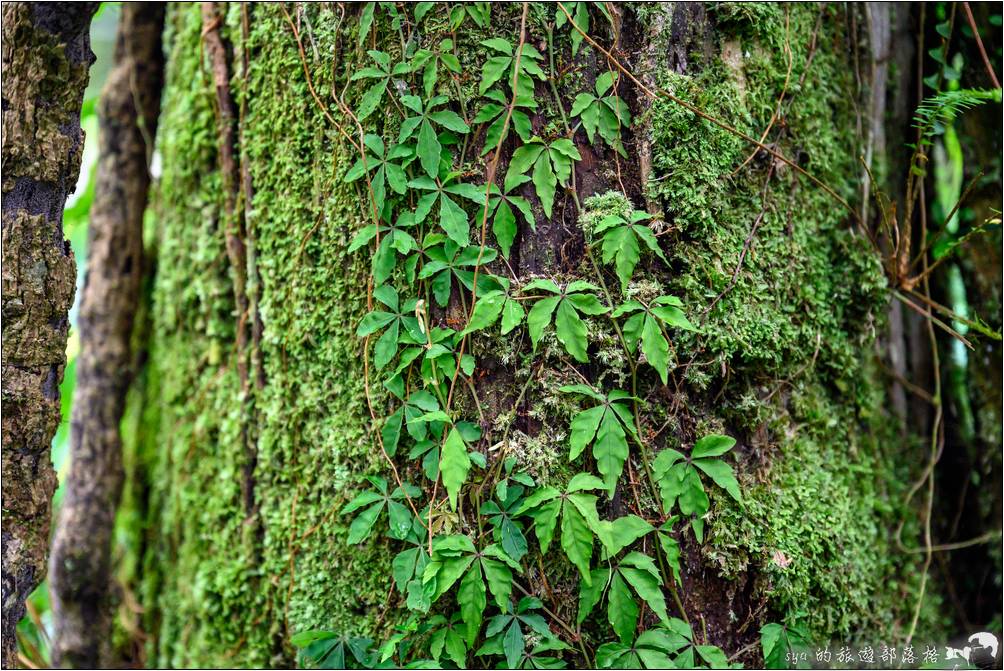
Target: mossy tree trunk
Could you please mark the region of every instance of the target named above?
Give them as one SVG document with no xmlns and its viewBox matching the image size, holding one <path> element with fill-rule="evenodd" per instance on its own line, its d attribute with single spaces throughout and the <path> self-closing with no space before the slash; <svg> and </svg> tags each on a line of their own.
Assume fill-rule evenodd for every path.
<svg viewBox="0 0 1004 671">
<path fill-rule="evenodd" d="M 8 3 L 3 6 L 3 94 L 2 107 L 3 211 L 2 346 L 3 407 L 3 551 L 2 568 L 3 602 L 2 666 L 11 669 L 16 663 L 15 628 L 25 612 L 25 599 L 45 577 L 52 498 L 57 483 L 50 458 L 51 442 L 60 420 L 60 392 L 69 324 L 68 313 L 73 300 L 75 272 L 73 256 L 62 230 L 63 206 L 76 184 L 84 142 L 79 117 L 92 59 L 88 30 L 97 4 Z"/>
<path fill-rule="evenodd" d="M 149 637 L 147 663 L 164 667 L 289 664 L 291 634 L 313 628 L 380 636 L 400 617 L 401 598 L 390 581 L 391 550 L 383 540 L 347 546 L 348 521 L 337 511 L 360 490 L 361 475 L 389 474 L 371 427 L 368 392 L 380 418 L 394 407 L 376 378 L 367 393 L 358 324 L 367 309 L 371 254 L 348 252 L 349 242 L 368 221 L 365 188 L 344 178 L 358 157 L 336 124 L 357 135 L 336 100 L 357 106 L 365 85 L 348 81 L 374 47 L 392 55 L 452 38 L 463 72 L 438 78 L 440 90 L 469 122 L 479 108 L 478 82 L 489 36 L 520 41 L 521 5 L 492 7 L 490 27 L 449 28 L 447 6 L 435 6 L 417 29 L 411 8 L 400 30 L 382 8 L 360 36 L 360 8 L 325 5 L 231 5 L 208 9 L 179 5 L 169 11 L 167 80 L 158 143 L 163 169 L 154 193 L 156 270 L 149 299 L 147 364 L 129 407 L 127 498 L 120 518 L 132 557 L 121 576 L 145 610 L 139 624 Z M 623 130 L 624 158 L 567 119 L 573 100 L 612 68 L 598 50 L 583 42 L 573 56 L 569 28 L 553 29 L 555 6 L 529 5 L 525 29 L 554 82 L 536 82 L 538 109 L 529 111 L 533 133 L 549 138 L 570 134 L 581 157 L 548 218 L 530 185 L 517 187 L 533 206 L 535 228 L 522 223 L 507 262 L 488 266 L 520 283 L 540 276 L 620 286 L 608 267 L 598 276 L 588 256 L 586 226 L 625 201 L 654 215 L 664 260 L 645 255 L 629 288 L 635 297 L 678 296 L 699 332 L 674 332 L 667 386 L 641 361 L 629 361 L 608 321 L 589 321 L 589 363 L 575 368 L 599 387 L 630 389 L 633 369 L 645 370 L 643 435 L 653 450 L 691 445 L 708 432 L 734 435 L 745 506 L 715 495 L 703 544 L 681 530 L 683 610 L 731 655 L 756 640 L 760 623 L 797 615 L 816 637 L 896 636 L 909 624 L 918 579 L 912 557 L 893 553 L 890 533 L 900 518 L 902 491 L 920 452 L 895 448 L 896 424 L 888 416 L 873 346 L 887 306 L 880 263 L 844 208 L 790 166 L 665 97 L 652 100 L 623 77 L 617 88 L 635 122 Z M 680 4 L 619 6 L 609 20 L 594 12 L 591 32 L 650 88 L 664 88 L 745 134 L 759 137 L 774 113 L 770 145 L 854 203 L 861 197 L 859 116 L 873 109 L 863 93 L 870 73 L 863 17 L 841 5 Z M 578 406 L 556 388 L 579 380 L 559 342 L 546 335 L 534 357 L 523 328 L 506 337 L 473 338 L 481 427 L 541 483 L 568 478 L 567 425 Z M 554 549 L 524 580 L 561 619 L 575 621 L 575 572 Z M 634 454 L 604 515 L 646 508 L 629 481 L 643 478 L 644 464 Z M 395 137 L 400 123 L 397 82 L 391 79 L 385 108 L 364 120 L 365 131 Z M 491 160 L 479 158 L 485 128 L 473 123 L 461 170 L 479 183 Z M 455 289 L 446 308 L 429 308 L 433 325 L 463 327 L 469 295 Z M 590 646 L 603 641 L 605 624 L 595 614 L 584 626 Z M 462 379 L 457 400 L 468 417 L 479 418 Z M 513 134 L 502 147 L 499 184 L 517 143 Z M 417 467 L 402 463 L 409 480 L 422 480 Z M 480 221 L 474 216 L 470 239 L 478 242 Z"/>
</svg>

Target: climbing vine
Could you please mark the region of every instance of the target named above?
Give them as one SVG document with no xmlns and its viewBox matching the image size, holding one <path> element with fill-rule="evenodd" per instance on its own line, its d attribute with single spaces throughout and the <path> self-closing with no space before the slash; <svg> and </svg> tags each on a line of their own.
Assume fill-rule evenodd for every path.
<svg viewBox="0 0 1004 671">
<path fill-rule="evenodd" d="M 723 458 L 736 441 L 716 434 L 700 440 L 689 454 L 664 449 L 652 463 L 640 424 L 645 407 L 638 385 L 666 384 L 675 330 L 694 330 L 681 301 L 671 295 L 635 296 L 630 284 L 643 254 L 666 261 L 648 214 L 635 208 L 623 193 L 587 233 L 588 255 L 613 268 L 616 289 L 612 292 L 596 266 L 599 285 L 575 278 L 499 276 L 522 226 L 536 226 L 535 205 L 547 220 L 574 179 L 575 164 L 582 160 L 574 136 L 602 141 L 623 156 L 622 134 L 632 117 L 617 89 L 621 78 L 608 70 L 570 102 L 571 128 L 555 86 L 554 58 L 527 41 L 525 4 L 517 43 L 498 36 L 484 40 L 475 111 L 456 85 L 461 69 L 454 39 L 444 37 L 421 49 L 407 44 L 398 58 L 376 49 L 365 50 L 364 65 L 349 76 L 356 104 L 338 103 L 345 125 L 328 116 L 359 153 L 343 180 L 361 185 L 368 224 L 356 233 L 349 250 L 371 254 L 371 308 L 355 331 L 365 344 L 367 388 L 377 439 L 395 481 L 378 474 L 340 512 L 349 525 L 349 545 L 383 534 L 395 548 L 391 581 L 410 614 L 382 644 L 336 632 L 306 631 L 291 639 L 306 660 L 323 667 L 411 665 L 503 665 L 508 668 L 562 668 L 570 660 L 604 666 L 728 665 L 725 655 L 691 627 L 679 597 L 681 524 L 689 524 L 700 541 L 711 489 L 742 501 L 733 471 Z M 478 366 L 471 339 L 508 335 L 524 329 L 536 356 L 569 357 L 582 367 L 565 363 L 581 381 L 556 390 L 579 407 L 568 428 L 567 459 L 579 472 L 563 482 L 538 482 L 503 441 L 491 444 L 476 386 Z M 361 14 L 359 47 L 384 19 L 394 31 L 406 24 L 420 26 L 442 11 L 453 34 L 469 20 L 480 29 L 491 27 L 487 2 L 448 7 L 421 2 L 404 10 L 389 3 L 367 3 Z M 566 622 L 547 606 L 548 595 L 528 590 L 527 573 L 540 570 L 554 541 L 579 574 L 578 615 Z M 590 337 L 594 321 L 615 330 L 631 372 L 631 391 L 606 386 L 591 370 Z M 572 19 L 555 7 L 555 28 L 569 27 L 573 51 L 583 49 L 592 3 L 570 3 Z M 626 485 L 640 504 L 633 513 L 603 519 L 604 502 Z M 530 115 L 558 107 L 565 133 L 534 130 Z M 610 641 L 596 644 L 581 633 L 588 617 L 609 626 Z M 500 187 L 495 181 L 503 144 L 515 145 Z M 626 481 L 624 468 L 641 461 L 647 482 Z M 373 398 L 379 383 L 392 399 L 382 417 Z M 548 82 L 554 99 L 540 97 Z M 466 387 L 472 402 L 457 402 Z M 383 128 L 364 133 L 362 122 Z"/>
<path fill-rule="evenodd" d="M 729 497 L 742 509 L 743 495 L 728 456 L 737 442 L 726 435 L 705 435 L 689 446 L 657 449 L 643 430 L 649 414 L 643 391 L 668 384 L 675 359 L 674 340 L 683 331 L 697 331 L 678 297 L 637 287 L 635 272 L 641 263 L 668 263 L 654 218 L 621 192 L 579 203 L 575 188 L 576 164 L 584 159 L 575 142 L 606 145 L 615 156 L 626 157 L 623 134 L 634 121 L 623 95 L 628 82 L 645 95 L 667 98 L 698 117 L 744 140 L 801 175 L 858 217 L 844 198 L 784 155 L 666 91 L 648 89 L 589 35 L 590 27 L 612 19 L 598 3 L 558 4 L 544 43 L 528 41 L 524 5 L 518 41 L 496 35 L 480 41 L 483 63 L 461 62 L 456 32 L 493 34 L 488 3 L 458 5 L 367 3 L 361 12 L 358 48 L 361 67 L 349 75 L 349 95 L 336 99 L 341 122 L 325 114 L 359 155 L 342 179 L 358 185 L 367 224 L 357 232 L 348 250 L 371 258 L 369 310 L 356 329 L 364 343 L 367 399 L 373 418 L 373 432 L 393 481 L 381 474 L 341 509 L 351 545 L 386 535 L 393 550 L 391 583 L 406 611 L 390 637 L 379 643 L 337 632 L 306 631 L 291 638 L 305 659 L 320 666 L 503 666 L 507 668 L 560 668 L 570 662 L 605 667 L 729 667 L 730 661 L 686 612 L 681 597 L 681 540 L 686 533 L 702 544 L 713 497 Z M 575 407 L 565 428 L 571 477 L 541 478 L 509 446 L 509 430 L 493 436 L 494 418 L 518 411 L 525 387 L 512 408 L 486 408 L 478 395 L 480 342 L 516 335 L 529 338 L 531 358 L 547 359 L 578 380 L 550 390 Z M 559 206 L 576 209 L 592 281 L 564 275 L 519 277 L 508 265 L 520 232 L 557 219 Z M 610 68 L 564 100 L 558 93 L 555 32 L 567 28 L 573 54 L 589 48 Z M 764 657 L 772 666 L 809 636 L 797 623 L 768 624 L 760 631 Z M 576 616 L 560 617 L 548 584 L 552 574 L 567 578 L 569 566 L 578 583 Z M 626 369 L 610 376 L 596 354 L 596 333 L 614 333 Z M 373 31 L 385 26 L 402 36 L 400 54 L 367 49 Z M 449 29 L 422 46 L 402 32 L 432 23 Z M 464 93 L 460 84 L 462 72 L 477 72 L 474 89 Z M 611 502 L 622 495 L 635 501 L 630 514 Z M 917 116 L 936 120 L 941 108 L 927 106 Z"/>
</svg>

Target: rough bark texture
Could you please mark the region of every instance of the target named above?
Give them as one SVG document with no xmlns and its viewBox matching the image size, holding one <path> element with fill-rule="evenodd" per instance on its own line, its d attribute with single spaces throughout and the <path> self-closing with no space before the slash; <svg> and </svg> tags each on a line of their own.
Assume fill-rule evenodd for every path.
<svg viewBox="0 0 1004 671">
<path fill-rule="evenodd" d="M 9 667 L 15 663 L 15 627 L 25 611 L 24 600 L 45 575 L 52 497 L 57 481 L 50 460 L 50 444 L 60 420 L 59 385 L 63 375 L 69 311 L 74 295 L 76 265 L 62 231 L 62 212 L 66 198 L 76 185 L 83 143 L 79 114 L 93 56 L 90 50 L 88 28 L 97 3 L 6 3 L 3 8 L 3 177 L 2 376 L 3 432 L 2 455 L 4 512 L 2 526 L 3 555 L 2 564 L 3 613 L 2 666 Z"/>
<path fill-rule="evenodd" d="M 134 362 L 130 341 L 143 278 L 143 222 L 150 182 L 149 166 L 157 124 L 163 77 L 162 40 L 164 5 L 154 3 L 128 3 L 123 6 L 112 67 L 102 93 L 99 108 L 99 159 L 94 198 L 89 217 L 87 267 L 79 314 L 80 345 L 71 429 L 71 465 L 52 547 L 50 563 L 50 588 L 55 626 L 51 657 L 54 665 L 81 668 L 107 666 L 115 592 L 109 576 L 112 528 L 123 479 L 120 426 Z"/>
<path fill-rule="evenodd" d="M 400 600 L 388 580 L 391 552 L 381 539 L 356 548 L 345 545 L 349 522 L 336 511 L 356 493 L 359 476 L 385 469 L 370 434 L 356 324 L 364 313 L 369 257 L 346 254 L 347 243 L 366 220 L 362 191 L 342 179 L 357 157 L 328 121 L 307 85 L 297 44 L 279 6 L 254 5 L 249 20 L 232 4 L 217 23 L 190 5 L 171 9 L 165 114 L 158 139 L 165 170 L 157 189 L 157 273 L 152 294 L 150 359 L 134 404 L 131 489 L 140 495 L 128 511 L 144 516 L 127 530 L 145 555 L 129 579 L 143 606 L 150 664 L 164 666 L 289 664 L 289 634 L 315 627 L 353 634 L 386 633 Z M 667 264 L 647 259 L 637 269 L 638 291 L 677 294 L 702 326 L 701 337 L 679 334 L 670 385 L 650 394 L 647 432 L 656 447 L 688 445 L 704 433 L 724 431 L 738 437 L 745 508 L 716 497 L 706 543 L 684 538 L 683 598 L 688 612 L 704 620 L 710 640 L 733 653 L 755 640 L 761 622 L 803 609 L 814 636 L 892 633 L 915 602 L 915 558 L 893 553 L 889 530 L 899 521 L 902 492 L 921 451 L 894 446 L 898 425 L 888 415 L 873 351 L 875 327 L 887 308 L 880 262 L 831 198 L 761 151 L 744 171 L 732 174 L 752 150 L 745 142 L 667 100 L 649 101 L 628 85 L 623 93 L 639 123 L 625 137 L 628 160 L 577 133 L 576 195 L 585 208 L 580 219 L 570 194 L 560 194 L 549 222 L 539 212 L 536 231 L 522 225 L 509 263 L 520 280 L 539 275 L 598 280 L 584 255 L 585 228 L 615 202 L 606 192 L 623 191 L 636 207 L 663 214 Z M 783 114 L 769 141 L 850 199 L 860 191 L 858 112 L 871 110 L 856 85 L 858 49 L 868 54 L 862 16 L 839 5 L 683 4 L 620 6 L 611 28 L 594 16 L 597 33 L 644 79 L 758 137 L 777 105 L 792 50 L 792 71 Z M 479 391 L 493 432 L 511 425 L 512 453 L 543 483 L 569 476 L 566 427 L 576 405 L 554 389 L 570 381 L 555 341 L 545 339 L 532 363 L 526 334 L 474 339 Z M 228 255 L 232 178 L 220 171 L 233 136 L 220 143 L 215 47 L 198 48 L 213 30 L 247 69 L 227 78 L 236 105 L 241 176 L 246 234 L 257 246 L 245 259 L 249 287 L 259 277 L 261 384 L 247 385 L 240 334 L 247 320 Z M 350 72 L 369 61 L 358 45 L 358 15 L 329 5 L 287 7 L 301 35 L 315 94 L 331 109 Z M 457 84 L 473 108 L 486 36 L 518 40 L 519 6 L 495 7 L 490 30 L 465 29 L 456 36 L 465 71 Z M 565 106 L 608 66 L 585 45 L 574 60 L 566 32 L 554 34 Z M 627 362 L 608 323 L 590 322 L 590 375 L 605 370 L 603 384 L 625 388 Z M 551 580 L 545 602 L 571 621 L 575 617 L 575 572 L 556 554 L 545 559 Z M 541 83 L 534 132 L 557 133 L 561 121 L 548 87 Z M 528 35 L 541 48 L 554 8 L 531 7 Z M 398 35 L 379 17 L 373 40 L 397 59 Z M 424 27 L 431 44 L 445 35 L 440 7 Z M 464 314 L 453 305 L 432 317 L 456 328 Z M 366 121 L 393 136 L 396 111 Z M 595 617 L 586 622 L 587 635 L 603 641 L 604 623 Z M 248 475 L 253 479 L 255 523 L 248 524 Z M 937 596 L 929 598 L 922 626 L 936 620 Z M 634 505 L 621 491 L 604 514 Z M 349 86 L 346 102 L 356 105 L 362 87 Z M 516 144 L 504 146 L 500 176 Z M 248 441 L 249 405 L 258 433 Z M 522 405 L 510 407 L 533 375 Z M 372 389 L 380 413 L 387 401 Z"/>
</svg>

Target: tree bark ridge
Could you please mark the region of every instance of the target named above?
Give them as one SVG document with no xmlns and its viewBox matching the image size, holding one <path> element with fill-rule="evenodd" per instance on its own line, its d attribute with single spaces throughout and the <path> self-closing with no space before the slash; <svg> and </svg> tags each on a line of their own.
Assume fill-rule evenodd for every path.
<svg viewBox="0 0 1004 671">
<path fill-rule="evenodd" d="M 3 8 L 3 45 L 2 158 L 3 164 L 2 251 L 2 408 L 3 422 L 2 455 L 4 515 L 2 525 L 3 554 L 2 565 L 3 604 L 2 667 L 11 668 L 16 662 L 16 625 L 25 612 L 24 600 L 45 577 L 52 499 L 57 480 L 50 460 L 50 444 L 60 421 L 60 384 L 64 371 L 69 309 L 75 292 L 75 263 L 62 229 L 62 213 L 66 198 L 76 184 L 83 145 L 80 112 L 92 57 L 88 29 L 98 3 L 6 3 Z"/>
</svg>

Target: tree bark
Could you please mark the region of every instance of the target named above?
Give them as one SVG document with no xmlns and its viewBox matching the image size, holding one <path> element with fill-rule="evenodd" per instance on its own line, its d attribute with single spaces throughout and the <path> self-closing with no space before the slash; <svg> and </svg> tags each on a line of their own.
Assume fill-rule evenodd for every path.
<svg viewBox="0 0 1004 671">
<path fill-rule="evenodd" d="M 52 496 L 57 482 L 50 459 L 50 445 L 60 419 L 59 385 L 62 380 L 69 323 L 68 314 L 74 295 L 76 265 L 62 230 L 62 212 L 66 198 L 77 183 L 83 140 L 79 114 L 92 60 L 88 29 L 98 3 L 8 3 L 3 7 L 3 208 L 2 347 L 3 391 L 3 556 L 2 567 L 3 601 L 2 665 L 8 669 L 16 663 L 15 627 L 25 611 L 24 600 L 45 576 Z"/>
<path fill-rule="evenodd" d="M 133 354 L 131 343 L 134 316 L 138 309 L 143 273 L 143 223 L 150 181 L 149 166 L 158 119 L 163 76 L 162 39 L 164 6 L 157 3 L 127 3 L 122 8 L 112 68 L 99 101 L 99 159 L 94 198 L 89 215 L 87 268 L 79 315 L 80 345 L 71 429 L 71 464 L 50 557 L 50 589 L 55 626 L 52 648 L 52 663 L 59 667 L 92 668 L 108 665 L 115 591 L 110 578 L 111 535 L 123 478 L 120 429 L 127 390 L 132 380 Z"/>
<path fill-rule="evenodd" d="M 371 428 L 367 396 L 380 417 L 394 407 L 375 379 L 364 385 L 363 351 L 354 329 L 365 312 L 370 255 L 347 253 L 348 242 L 369 220 L 365 192 L 343 178 L 358 158 L 335 124 L 357 134 L 336 101 L 356 104 L 363 88 L 348 81 L 354 71 L 371 64 L 365 49 L 382 49 L 398 58 L 406 40 L 380 13 L 373 33 L 360 36 L 357 10 L 315 5 L 260 5 L 203 13 L 190 5 L 172 8 L 163 122 L 157 139 L 165 170 L 156 190 L 158 264 L 151 304 L 150 363 L 141 380 L 136 431 L 129 439 L 144 520 L 130 531 L 145 560 L 132 585 L 145 607 L 148 662 L 158 666 L 290 664 L 290 635 L 311 628 L 380 636 L 396 619 L 401 599 L 388 578 L 393 552 L 383 539 L 348 547 L 348 522 L 337 511 L 357 493 L 360 476 L 388 471 Z M 664 97 L 653 100 L 624 79 L 618 87 L 637 122 L 623 133 L 627 159 L 577 129 L 574 184 L 556 197 L 553 217 L 545 217 L 529 184 L 519 191 L 535 204 L 536 228 L 522 224 L 507 265 L 491 266 L 520 284 L 538 276 L 618 285 L 606 266 L 597 273 L 586 255 L 587 198 L 616 191 L 660 218 L 658 229 L 667 264 L 649 257 L 638 266 L 638 291 L 679 295 L 702 335 L 678 334 L 670 385 L 647 385 L 643 433 L 656 449 L 687 446 L 706 432 L 735 434 L 746 508 L 716 499 L 704 544 L 683 533 L 682 604 L 710 641 L 731 653 L 754 648 L 760 624 L 803 611 L 814 635 L 839 636 L 855 631 L 886 632 L 914 606 L 916 558 L 895 553 L 890 538 L 905 486 L 889 473 L 918 459 L 918 452 L 891 450 L 899 426 L 886 415 L 880 376 L 875 372 L 873 324 L 887 311 L 881 267 L 845 210 L 791 167 Z M 858 117 L 875 109 L 861 98 L 870 79 L 863 14 L 838 5 L 616 5 L 610 22 L 594 11 L 592 33 L 650 87 L 662 87 L 755 138 L 780 108 L 768 145 L 852 199 L 860 190 Z M 556 388 L 578 381 L 556 343 L 545 341 L 534 359 L 525 333 L 473 340 L 485 434 L 509 437 L 513 453 L 541 482 L 568 477 L 567 426 L 572 406 Z M 567 29 L 554 30 L 554 7 L 530 6 L 527 40 L 547 55 L 548 28 L 553 29 L 555 83 L 538 82 L 532 132 L 551 138 L 569 133 L 558 114 L 613 66 L 585 43 L 573 57 Z M 519 42 L 521 5 L 493 7 L 491 27 L 453 34 L 465 70 L 455 81 L 443 75 L 443 93 L 465 101 L 469 121 L 479 106 L 478 79 L 489 36 Z M 566 621 L 575 621 L 575 572 L 554 551 L 526 575 L 527 587 Z M 590 364 L 575 368 L 612 388 L 631 387 L 630 365 L 608 326 L 590 322 Z M 385 108 L 364 121 L 364 131 L 396 136 L 396 82 L 391 81 Z M 248 384 L 246 328 L 253 312 L 261 315 L 260 360 L 264 372 Z M 430 308 L 433 326 L 462 326 L 471 296 L 455 291 L 446 309 Z M 614 515 L 644 506 L 626 481 L 601 513 Z M 478 159 L 485 133 L 474 128 L 466 174 L 488 175 L 490 159 Z M 439 14 L 412 38 L 430 49 L 449 34 Z M 231 242 L 235 231 L 256 243 L 235 265 Z M 461 379 L 457 402 L 474 418 L 477 410 Z M 501 150 L 500 178 L 518 144 L 513 134 Z M 634 455 L 623 480 L 642 479 L 644 464 Z M 597 644 L 605 624 L 593 619 L 584 628 Z M 470 236 L 477 243 L 481 220 L 475 217 Z M 904 140 L 886 128 L 889 147 Z"/>
</svg>

